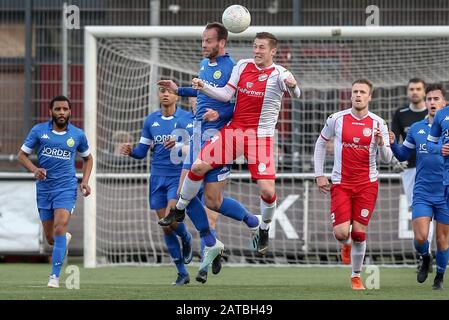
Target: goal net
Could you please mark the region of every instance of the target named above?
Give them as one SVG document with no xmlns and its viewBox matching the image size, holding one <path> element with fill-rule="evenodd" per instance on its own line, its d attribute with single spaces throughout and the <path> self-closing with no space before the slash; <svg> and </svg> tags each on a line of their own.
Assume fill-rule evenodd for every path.
<svg viewBox="0 0 449 320">
<path fill-rule="evenodd" d="M 448 29 L 425 27 L 341 27 L 302 28 L 298 27 L 252 27 L 242 34 L 231 36 L 227 49 L 235 61 L 251 57 L 252 40 L 256 32 L 269 30 L 280 38 L 276 62 L 288 68 L 299 81 L 303 93 L 300 99 L 284 98 L 277 128 L 278 176 L 276 183 L 278 207 L 270 232 L 270 247 L 266 256 L 260 257 L 249 250 L 249 234 L 247 226 L 221 215 L 217 227 L 218 237 L 225 245 L 228 262 L 239 264 L 336 264 L 340 261 L 338 244 L 333 236 L 329 210 L 330 198 L 319 193 L 314 182 L 312 159 L 314 144 L 326 119 L 330 114 L 350 106 L 351 82 L 358 78 L 367 78 L 373 81 L 375 89 L 370 110 L 387 120 L 389 126 L 395 109 L 406 104 L 406 85 L 409 78 L 420 77 L 429 82 L 449 83 Z M 89 267 L 125 264 L 153 264 L 170 262 L 156 214 L 149 206 L 148 186 L 151 155 L 140 161 L 120 156 L 117 149 L 124 142 L 138 143 L 144 118 L 158 108 L 156 81 L 160 79 L 174 79 L 183 86 L 189 86 L 192 78 L 197 75 L 201 52 L 201 35 L 203 27 L 86 27 L 85 40 L 85 127 L 93 152 L 95 163 L 92 178 L 93 194 L 85 200 L 84 212 L 85 226 L 85 265 Z M 367 262 L 378 264 L 414 264 L 415 260 L 412 242 L 411 217 L 403 191 L 398 166 L 380 165 L 380 190 L 376 208 L 367 233 Z M 226 188 L 226 194 L 242 202 L 251 212 L 260 214 L 258 187 L 250 179 L 244 162 L 237 160 Z M 187 227 L 194 236 L 194 249 L 198 255 L 200 242 L 196 231 L 187 217 Z M 326 172 L 330 173 L 332 168 L 332 148 L 328 148 Z M 180 105 L 188 109 L 190 101 L 181 98 Z"/>
</svg>

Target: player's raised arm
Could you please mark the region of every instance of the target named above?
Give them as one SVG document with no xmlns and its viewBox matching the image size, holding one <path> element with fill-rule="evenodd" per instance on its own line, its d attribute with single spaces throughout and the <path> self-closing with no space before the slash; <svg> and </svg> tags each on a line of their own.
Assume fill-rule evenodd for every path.
<svg viewBox="0 0 449 320">
<path fill-rule="evenodd" d="M 412 152 L 416 147 L 412 136 L 409 130 L 409 133 L 406 140 L 403 144 L 399 144 L 396 142 L 395 135 L 393 131 L 389 131 L 389 138 L 391 149 L 394 155 L 398 161 L 405 161 L 409 159 L 409 157 L 413 154 Z"/>
<path fill-rule="evenodd" d="M 178 87 L 174 81 L 173 80 L 169 80 L 161 79 L 163 80 L 159 80 L 157 83 L 158 86 L 165 88 L 172 91 L 176 92 L 178 91 Z"/>
<path fill-rule="evenodd" d="M 301 93 L 300 89 L 296 80 L 291 72 L 286 69 L 284 69 L 284 70 L 281 74 L 281 80 L 285 86 L 291 97 L 295 98 L 299 98 Z"/>
<path fill-rule="evenodd" d="M 208 84 L 203 82 L 201 79 L 195 78 L 192 81 L 192 88 L 201 91 L 210 97 L 217 100 L 224 102 L 230 101 L 231 99 L 234 95 L 236 91 L 236 89 L 228 85 L 224 87 L 214 87 Z"/>
<path fill-rule="evenodd" d="M 379 152 L 381 161 L 385 163 L 390 163 L 392 159 L 393 155 L 390 145 L 389 140 L 389 134 L 388 129 L 386 124 L 383 120 L 380 124 L 379 122 L 378 125 L 375 129 L 375 137 Z"/>
<path fill-rule="evenodd" d="M 197 90 L 194 89 L 190 87 L 178 87 L 178 86 L 175 81 L 162 79 L 157 82 L 157 85 L 168 90 L 170 90 L 174 92 L 179 96 L 188 97 L 197 97 Z"/>
<path fill-rule="evenodd" d="M 447 147 L 444 147 L 444 145 L 439 144 L 439 140 L 442 134 L 441 122 L 439 115 L 441 115 L 442 114 L 437 112 L 435 116 L 428 136 L 426 145 L 428 152 L 435 154 L 439 154 L 446 155 L 443 153 L 449 154 L 447 150 L 446 151 Z"/>
</svg>

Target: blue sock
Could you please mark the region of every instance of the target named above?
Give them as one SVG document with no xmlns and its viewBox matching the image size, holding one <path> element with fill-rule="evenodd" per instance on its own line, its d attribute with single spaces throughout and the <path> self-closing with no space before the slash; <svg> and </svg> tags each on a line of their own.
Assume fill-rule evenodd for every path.
<svg viewBox="0 0 449 320">
<path fill-rule="evenodd" d="M 205 243 L 204 237 L 202 237 L 201 240 L 201 261 L 202 261 L 204 257 L 204 253 Z M 214 229 L 210 229 L 210 233 L 216 238 L 216 231 Z M 208 266 L 206 266 L 203 270 L 207 272 L 208 270 Z"/>
<path fill-rule="evenodd" d="M 190 202 L 186 209 L 187 214 L 191 220 L 198 232 L 203 233 L 201 232 L 205 233 L 209 232 L 209 224 L 206 212 L 204 207 L 198 197 L 194 197 Z"/>
<path fill-rule="evenodd" d="M 257 217 L 254 215 L 248 213 L 244 218 L 243 220 L 247 225 L 249 228 L 253 228 L 258 226 L 259 225 L 259 221 Z"/>
<path fill-rule="evenodd" d="M 55 276 L 59 277 L 62 266 L 63 265 L 66 252 L 66 235 L 61 235 L 63 236 L 55 236 L 54 239 L 54 244 L 52 256 L 52 275 L 57 275 Z"/>
<path fill-rule="evenodd" d="M 201 239 L 201 257 L 205 256 L 204 255 L 204 253 L 205 241 L 203 236 Z M 210 229 L 211 234 L 216 238 L 216 231 L 214 229 Z"/>
<path fill-rule="evenodd" d="M 447 265 L 449 260 L 449 249 L 444 250 L 446 251 L 441 251 L 437 249 L 436 254 L 436 265 L 437 273 L 441 273 L 444 274 Z"/>
<path fill-rule="evenodd" d="M 179 242 L 177 237 L 174 233 L 170 233 L 169 235 L 164 234 L 164 239 L 166 243 L 168 251 L 172 259 L 175 264 L 178 271 L 178 273 L 185 275 L 188 274 L 188 273 L 184 265 L 183 259 Z"/>
<path fill-rule="evenodd" d="M 179 222 L 176 228 L 172 230 L 176 233 L 176 235 L 180 237 L 183 243 L 187 243 L 191 241 L 192 236 L 191 235 L 187 230 L 185 223 L 181 222 Z"/>
<path fill-rule="evenodd" d="M 238 221 L 243 221 L 243 220 L 248 213 L 248 212 L 244 206 L 239 202 L 232 198 L 228 197 L 224 197 L 221 206 L 218 211 L 224 215 Z"/>
<path fill-rule="evenodd" d="M 416 239 L 414 242 L 414 246 L 417 252 L 422 256 L 427 256 L 429 253 L 429 243 L 427 239 L 422 245 L 421 243 L 421 245 L 416 242 Z"/>
<path fill-rule="evenodd" d="M 200 236 L 204 242 L 205 246 L 206 246 L 210 247 L 215 245 L 216 241 L 216 237 L 215 236 L 210 230 L 205 231 L 207 232 L 200 232 Z"/>
<path fill-rule="evenodd" d="M 186 209 L 187 213 L 195 227 L 200 234 L 200 236 L 204 241 L 205 245 L 209 247 L 215 245 L 216 241 L 215 236 L 211 232 L 209 228 L 209 224 L 206 212 L 204 207 L 202 203 L 197 196 L 190 201 L 190 202 Z"/>
</svg>

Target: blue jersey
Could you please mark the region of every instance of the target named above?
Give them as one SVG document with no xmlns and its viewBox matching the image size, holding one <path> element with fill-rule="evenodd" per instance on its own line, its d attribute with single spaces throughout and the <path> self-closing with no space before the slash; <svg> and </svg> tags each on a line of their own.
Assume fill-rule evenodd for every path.
<svg viewBox="0 0 449 320">
<path fill-rule="evenodd" d="M 177 163 L 173 163 L 178 157 L 171 157 L 172 150 L 169 150 L 164 147 L 164 143 L 168 140 L 177 138 L 174 132 L 177 123 L 181 118 L 188 117 L 191 113 L 183 110 L 177 106 L 176 112 L 171 116 L 167 117 L 163 116 L 160 110 L 157 111 L 149 115 L 145 120 L 140 139 L 140 143 L 145 145 L 152 146 L 153 152 L 151 162 L 151 174 L 159 176 L 179 176 L 182 169 L 182 164 L 181 160 Z"/>
<path fill-rule="evenodd" d="M 437 112 L 435 116 L 431 127 L 430 132 L 427 138 L 427 148 L 430 153 L 441 155 L 441 150 L 442 144 L 446 144 L 449 143 L 449 108 L 445 107 Z M 444 185 L 449 185 L 449 157 L 444 157 L 444 169 L 443 173 L 444 179 L 443 181 Z"/>
<path fill-rule="evenodd" d="M 188 164 L 191 165 L 195 159 L 194 158 L 194 149 L 196 149 L 196 156 L 199 152 L 201 145 L 200 143 L 194 144 L 191 142 L 196 141 L 200 141 L 201 135 L 200 124 L 201 123 L 195 120 L 195 116 L 191 112 L 190 115 L 186 117 L 180 118 L 176 126 L 177 128 L 176 133 L 177 139 L 177 143 L 181 145 L 190 145 L 189 154 L 185 156 L 183 160 L 184 164 Z M 185 167 L 186 169 L 190 169 L 190 167 Z"/>
<path fill-rule="evenodd" d="M 188 113 L 188 115 L 179 119 L 176 125 L 176 128 L 181 130 L 179 132 L 177 141 L 182 143 L 188 145 L 191 139 L 192 141 L 193 137 L 195 122 L 195 117 L 192 113 Z"/>
<path fill-rule="evenodd" d="M 200 91 L 193 90 L 192 88 L 179 88 L 177 93 L 181 96 L 197 96 L 197 111 L 195 115 L 195 121 L 202 121 L 201 126 L 202 132 L 209 129 L 220 130 L 225 124 L 231 120 L 234 109 L 234 104 L 229 102 L 222 102 L 208 96 Z M 232 72 L 235 63 L 229 55 L 225 54 L 216 58 L 216 63 L 211 63 L 206 57 L 201 61 L 198 78 L 210 85 L 217 87 L 223 87 L 227 84 Z M 207 109 L 212 109 L 217 111 L 221 115 L 217 121 L 207 122 L 202 120 L 203 115 L 207 112 Z"/>
<path fill-rule="evenodd" d="M 404 141 L 403 146 L 411 150 L 415 150 L 416 154 L 416 175 L 414 189 L 414 199 L 420 198 L 425 199 L 444 199 L 445 189 L 443 182 L 443 158 L 441 155 L 429 153 L 427 149 L 427 138 L 430 131 L 430 125 L 427 118 L 413 124 L 410 128 Z M 407 160 L 398 155 L 398 145 L 396 144 L 391 148 L 398 160 Z"/>
<path fill-rule="evenodd" d="M 87 139 L 83 131 L 69 123 L 65 132 L 58 132 L 52 129 L 52 121 L 38 124 L 33 127 L 26 138 L 21 150 L 29 154 L 32 153 L 33 149 L 37 149 L 39 167 L 46 169 L 46 179 L 42 181 L 37 181 L 37 189 L 38 193 L 46 193 L 63 191 L 77 188 L 77 182 L 75 164 L 75 159 L 77 151 L 83 157 L 87 157 L 90 153 Z"/>
</svg>

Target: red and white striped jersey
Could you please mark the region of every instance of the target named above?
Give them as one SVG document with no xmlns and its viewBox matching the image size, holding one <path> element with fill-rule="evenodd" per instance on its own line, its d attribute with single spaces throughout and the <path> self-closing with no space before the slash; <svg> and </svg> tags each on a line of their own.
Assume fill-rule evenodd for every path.
<svg viewBox="0 0 449 320">
<path fill-rule="evenodd" d="M 360 120 L 351 112 L 351 108 L 345 110 L 335 113 L 329 116 L 324 127 L 321 132 L 321 137 L 327 141 L 334 137 L 334 163 L 332 175 L 332 182 L 335 184 L 353 185 L 376 181 L 378 176 L 378 171 L 376 165 L 376 158 L 378 146 L 374 134 L 374 128 L 379 127 L 386 147 L 390 147 L 389 142 L 388 129 L 385 121 L 378 116 L 370 112 Z"/>
<path fill-rule="evenodd" d="M 252 129 L 257 130 L 257 137 L 269 137 L 274 135 L 276 125 L 281 105 L 282 95 L 288 90 L 283 80 L 292 74 L 282 66 L 274 64 L 268 67 L 261 69 L 255 64 L 253 59 L 242 59 L 234 67 L 230 78 L 227 84 L 236 90 L 236 100 L 234 113 L 232 121 L 234 125 L 243 129 Z"/>
</svg>

